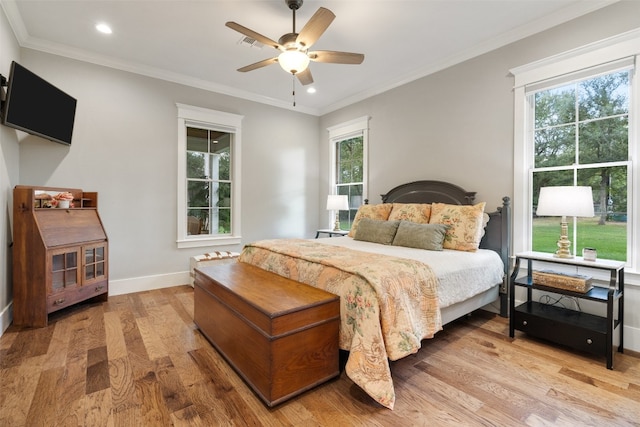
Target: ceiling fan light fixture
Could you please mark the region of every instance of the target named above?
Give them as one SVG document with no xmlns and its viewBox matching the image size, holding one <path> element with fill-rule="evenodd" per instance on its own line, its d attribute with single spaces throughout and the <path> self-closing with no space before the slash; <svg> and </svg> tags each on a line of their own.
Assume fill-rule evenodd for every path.
<svg viewBox="0 0 640 427">
<path fill-rule="evenodd" d="M 292 49 L 282 52 L 278 57 L 278 62 L 283 69 L 287 72 L 294 74 L 300 73 L 306 70 L 309 64 L 310 60 L 306 53 L 296 49 Z"/>
<path fill-rule="evenodd" d="M 334 13 L 321 6 L 312 16 L 299 33 L 296 30 L 296 11 L 302 4 L 304 0 L 285 0 L 285 2 L 292 11 L 293 19 L 291 32 L 282 35 L 277 42 L 263 35 L 232 21 L 226 22 L 226 26 L 240 33 L 247 38 L 255 40 L 266 46 L 270 46 L 279 51 L 279 55 L 239 68 L 238 72 L 245 72 L 255 70 L 278 62 L 283 70 L 292 75 L 304 86 L 308 86 L 314 82 L 310 68 L 310 61 L 339 64 L 360 64 L 365 59 L 363 54 L 335 51 L 308 51 L 325 31 L 336 17 Z"/>
</svg>

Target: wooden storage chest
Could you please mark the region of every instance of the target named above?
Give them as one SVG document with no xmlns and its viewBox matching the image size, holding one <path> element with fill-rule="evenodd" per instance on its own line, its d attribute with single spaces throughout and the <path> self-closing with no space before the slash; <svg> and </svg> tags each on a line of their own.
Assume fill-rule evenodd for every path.
<svg viewBox="0 0 640 427">
<path fill-rule="evenodd" d="M 270 407 L 276 405 L 332 378 L 339 375 L 339 352 L 338 347 L 340 312 L 339 297 L 319 289 L 274 274 L 247 264 L 238 262 L 231 264 L 197 268 L 195 272 L 194 305 L 194 321 L 203 334 L 264 402 Z"/>
</svg>

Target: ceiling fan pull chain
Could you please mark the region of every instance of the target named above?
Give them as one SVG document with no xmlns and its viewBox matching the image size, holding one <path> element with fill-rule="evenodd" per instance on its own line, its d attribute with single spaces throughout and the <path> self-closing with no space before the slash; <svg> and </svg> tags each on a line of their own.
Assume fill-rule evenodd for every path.
<svg viewBox="0 0 640 427">
<path fill-rule="evenodd" d="M 295 76 L 296 75 L 292 74 L 292 88 L 293 104 L 294 108 L 296 106 L 295 93 Z"/>
</svg>

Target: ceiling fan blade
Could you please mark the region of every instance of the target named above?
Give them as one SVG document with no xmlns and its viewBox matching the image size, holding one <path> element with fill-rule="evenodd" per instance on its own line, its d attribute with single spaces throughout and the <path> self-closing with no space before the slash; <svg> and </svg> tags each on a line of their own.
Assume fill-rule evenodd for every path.
<svg viewBox="0 0 640 427">
<path fill-rule="evenodd" d="M 335 15 L 328 9 L 320 7 L 303 28 L 297 37 L 296 41 L 301 44 L 307 49 L 317 41 L 318 39 L 325 31 L 335 18 Z"/>
<path fill-rule="evenodd" d="M 331 63 L 344 64 L 361 64 L 364 59 L 364 54 L 344 52 L 334 51 L 316 51 L 312 52 L 309 52 L 308 55 L 311 60 L 317 62 Z"/>
<path fill-rule="evenodd" d="M 313 83 L 313 78 L 310 71 L 310 68 L 307 67 L 303 72 L 297 73 L 295 74 L 298 79 L 302 85 L 308 85 Z"/>
<path fill-rule="evenodd" d="M 246 72 L 261 68 L 277 62 L 277 57 L 274 57 L 257 62 L 238 69 L 237 71 L 242 72 Z"/>
<path fill-rule="evenodd" d="M 243 26 L 235 22 L 229 21 L 225 25 L 230 28 L 244 35 L 254 39 L 265 45 L 273 47 L 277 49 L 284 50 L 283 46 L 271 39 L 254 31 Z"/>
</svg>

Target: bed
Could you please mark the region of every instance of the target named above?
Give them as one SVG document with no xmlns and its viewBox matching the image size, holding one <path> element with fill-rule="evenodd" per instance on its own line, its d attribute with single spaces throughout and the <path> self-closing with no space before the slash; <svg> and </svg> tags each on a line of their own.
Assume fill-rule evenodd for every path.
<svg viewBox="0 0 640 427">
<path fill-rule="evenodd" d="M 486 212 L 486 204 L 475 202 L 475 194 L 450 183 L 438 181 L 417 181 L 397 186 L 382 196 L 382 203 L 373 205 L 366 202 L 358 211 L 349 236 L 320 239 L 279 239 L 259 241 L 246 245 L 240 256 L 240 260 L 282 276 L 326 290 L 340 296 L 341 306 L 340 348 L 349 352 L 345 367 L 346 374 L 379 404 L 393 410 L 395 394 L 389 362 L 418 352 L 424 339 L 432 338 L 447 323 L 489 304 L 499 305 L 500 315 L 507 316 L 507 286 L 510 233 L 510 209 L 508 197 L 504 197 L 502 205 L 493 212 Z M 401 234 L 408 241 L 396 244 Z M 413 242 L 419 237 L 418 248 Z"/>
</svg>

